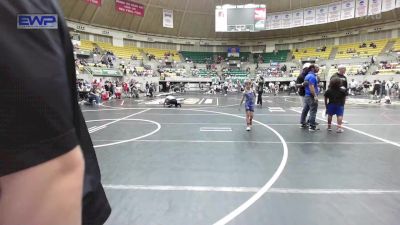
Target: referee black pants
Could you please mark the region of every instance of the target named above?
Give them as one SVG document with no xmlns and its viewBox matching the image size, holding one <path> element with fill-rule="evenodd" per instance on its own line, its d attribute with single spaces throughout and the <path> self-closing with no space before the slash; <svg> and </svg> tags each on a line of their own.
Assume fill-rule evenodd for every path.
<svg viewBox="0 0 400 225">
<path fill-rule="evenodd" d="M 259 91 L 258 94 L 257 104 L 262 105 L 262 96 L 263 92 L 261 91 Z"/>
</svg>

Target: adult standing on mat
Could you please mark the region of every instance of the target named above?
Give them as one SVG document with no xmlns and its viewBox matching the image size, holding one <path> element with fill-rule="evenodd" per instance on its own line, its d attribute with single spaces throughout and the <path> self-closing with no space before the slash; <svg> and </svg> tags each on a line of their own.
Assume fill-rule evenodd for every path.
<svg viewBox="0 0 400 225">
<path fill-rule="evenodd" d="M 348 84 L 347 79 L 346 75 L 345 77 L 346 70 L 346 66 L 344 65 L 339 65 L 338 68 L 338 72 L 333 75 L 332 74 L 331 80 L 336 77 L 340 79 L 341 81 L 341 86 L 345 88 L 347 96 L 349 92 Z"/>
<path fill-rule="evenodd" d="M 307 117 L 309 109 L 304 102 L 305 91 L 305 87 L 304 80 L 308 72 L 308 69 L 311 64 L 310 63 L 306 63 L 303 65 L 303 69 L 302 71 L 299 75 L 296 80 L 296 86 L 298 90 L 298 95 L 302 97 L 303 106 L 303 110 L 302 110 L 306 117 Z M 307 123 L 301 123 L 301 128 L 306 128 L 308 127 Z"/>
<path fill-rule="evenodd" d="M 249 131 L 251 130 L 252 126 L 252 121 L 254 116 L 254 112 L 255 100 L 256 96 L 254 91 L 251 86 L 251 81 L 246 81 L 245 84 L 245 90 L 240 104 L 240 108 L 245 100 L 246 119 L 247 126 L 246 130 Z"/>
<path fill-rule="evenodd" d="M 1 25 L 0 48 L 4 57 L 0 57 L 0 78 L 6 85 L 0 89 L 3 101 L 0 108 L 0 224 L 13 225 L 31 224 L 50 225 L 99 225 L 104 223 L 110 214 L 111 210 L 102 186 L 99 168 L 95 152 L 82 113 L 78 104 L 75 68 L 72 43 L 57 0 L 15 0 L 11 1 L 0 1 L 0 20 Z M 49 24 L 54 29 L 27 29 L 17 29 L 17 24 L 26 25 L 32 14 L 40 18 L 41 14 L 56 14 L 46 18 L 58 20 Z"/>
<path fill-rule="evenodd" d="M 307 84 L 305 87 L 304 108 L 301 117 L 301 123 L 302 125 L 306 124 L 306 119 L 308 110 L 310 112 L 309 123 L 309 131 L 313 132 L 314 131 L 318 130 L 316 122 L 316 116 L 318 108 L 318 96 L 319 92 L 317 75 L 316 74 L 318 71 L 318 67 L 314 65 L 310 65 L 308 69 L 308 73 L 304 80 Z"/>
<path fill-rule="evenodd" d="M 261 75 L 258 81 L 257 90 L 258 94 L 257 103 L 258 106 L 259 104 L 261 108 L 262 106 L 262 97 L 264 89 L 264 79 Z"/>
</svg>

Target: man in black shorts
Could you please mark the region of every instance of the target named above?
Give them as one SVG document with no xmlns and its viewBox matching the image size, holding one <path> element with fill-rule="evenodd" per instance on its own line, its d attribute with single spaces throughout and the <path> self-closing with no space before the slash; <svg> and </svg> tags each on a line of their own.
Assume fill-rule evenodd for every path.
<svg viewBox="0 0 400 225">
<path fill-rule="evenodd" d="M 0 79 L 3 84 L 0 93 L 3 102 L 0 106 L 0 224 L 13 225 L 25 224 L 58 225 L 74 224 L 95 225 L 103 224 L 110 214 L 111 210 L 100 181 L 100 172 L 95 152 L 81 111 L 78 104 L 75 69 L 72 44 L 57 0 L 14 0 L 12 1 L 0 1 L 0 23 L 1 27 L 0 44 L 1 53 L 0 62 Z M 29 24 L 34 16 L 47 16 L 48 21 L 54 21 L 56 17 L 58 22 L 50 22 L 54 29 L 18 29 L 17 25 Z"/>
</svg>

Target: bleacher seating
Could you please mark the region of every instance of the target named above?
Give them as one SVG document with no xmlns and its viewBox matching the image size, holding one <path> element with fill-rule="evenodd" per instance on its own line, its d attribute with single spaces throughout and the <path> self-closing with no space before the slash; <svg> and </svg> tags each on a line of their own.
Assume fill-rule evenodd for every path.
<svg viewBox="0 0 400 225">
<path fill-rule="evenodd" d="M 372 56 L 376 56 L 380 54 L 383 50 L 388 42 L 387 38 L 386 40 L 365 41 L 366 47 L 362 48 L 360 48 L 361 43 L 355 43 L 339 45 L 337 53 L 335 58 L 338 59 L 345 59 L 357 57 L 360 58 L 364 58 Z M 372 42 L 376 44 L 376 48 L 370 47 L 370 46 L 371 41 Z M 349 53 L 348 52 L 349 48 L 355 50 L 355 52 Z"/>
<path fill-rule="evenodd" d="M 225 73 L 229 76 L 234 77 L 247 77 L 247 73 L 246 71 L 238 70 L 233 70 L 224 72 Z"/>
<path fill-rule="evenodd" d="M 86 40 L 81 40 L 81 45 L 78 47 L 82 50 L 88 51 L 92 51 L 94 47 L 93 44 L 93 42 Z"/>
<path fill-rule="evenodd" d="M 332 51 L 332 46 L 327 46 L 325 51 L 317 50 L 318 49 L 314 47 L 308 48 L 297 49 L 298 51 L 295 50 L 294 49 L 293 54 L 296 60 L 306 59 L 310 58 L 311 59 L 328 59 Z"/>
<path fill-rule="evenodd" d="M 96 46 L 96 45 L 100 47 L 102 50 L 107 51 L 113 52 L 116 57 L 123 59 L 131 59 L 131 55 L 135 55 L 139 61 L 141 59 L 143 58 L 138 48 L 133 47 L 129 46 L 122 47 L 114 46 L 110 43 L 97 42 L 93 42 L 86 40 L 82 40 L 81 43 L 80 49 L 88 51 L 92 51 Z"/>
<path fill-rule="evenodd" d="M 264 63 L 277 62 L 286 62 L 287 60 L 288 52 L 289 54 L 290 50 L 280 50 L 276 52 L 274 52 L 262 53 L 262 55 Z"/>
<path fill-rule="evenodd" d="M 208 70 L 202 69 L 200 69 L 197 74 L 198 76 L 203 77 L 209 77 L 207 76 L 212 77 L 217 76 L 217 72 L 215 71 Z"/>
<path fill-rule="evenodd" d="M 396 39 L 394 44 L 393 47 L 393 51 L 398 52 L 400 52 L 400 38 Z"/>
<path fill-rule="evenodd" d="M 115 56 L 116 56 L 119 58 L 126 59 L 130 59 L 132 55 L 135 55 L 139 60 L 143 58 L 138 48 L 132 47 L 133 46 L 120 47 L 114 46 L 111 44 L 110 43 L 96 42 L 97 45 L 104 50 L 113 52 Z"/>
<path fill-rule="evenodd" d="M 379 76 L 380 75 L 391 75 L 400 74 L 400 68 L 397 68 L 393 69 L 381 69 L 377 70 Z"/>
<path fill-rule="evenodd" d="M 175 50 L 162 49 L 150 48 L 144 48 L 143 50 L 144 52 L 155 56 L 156 59 L 165 59 L 165 55 L 166 53 L 170 53 L 173 61 L 179 62 L 181 61 L 180 58 L 179 53 Z"/>
<path fill-rule="evenodd" d="M 195 63 L 206 63 L 208 59 L 213 59 L 214 55 L 214 53 L 212 52 L 196 52 L 182 51 L 181 53 L 183 57 L 185 60 L 188 59 L 192 60 Z"/>
<path fill-rule="evenodd" d="M 245 60 L 249 59 L 249 57 L 251 53 L 252 52 L 240 52 L 240 58 L 244 58 Z"/>
</svg>

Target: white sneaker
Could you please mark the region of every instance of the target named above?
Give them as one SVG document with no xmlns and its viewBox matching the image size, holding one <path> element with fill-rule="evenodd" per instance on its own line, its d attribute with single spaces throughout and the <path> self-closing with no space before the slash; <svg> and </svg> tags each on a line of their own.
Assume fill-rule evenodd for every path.
<svg viewBox="0 0 400 225">
<path fill-rule="evenodd" d="M 338 133 L 343 133 L 344 131 L 344 129 L 340 128 L 339 128 L 335 131 Z"/>
<path fill-rule="evenodd" d="M 249 125 L 246 129 L 246 131 L 251 131 L 251 127 Z"/>
</svg>

